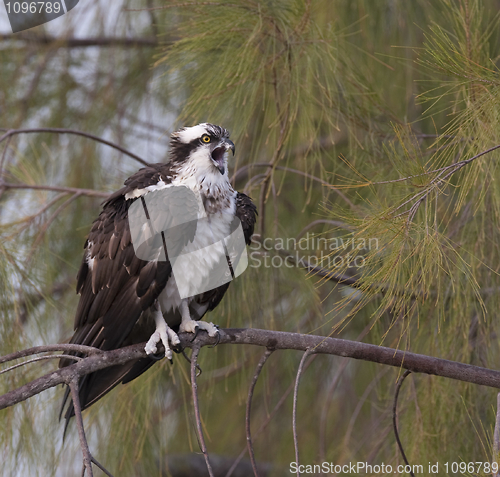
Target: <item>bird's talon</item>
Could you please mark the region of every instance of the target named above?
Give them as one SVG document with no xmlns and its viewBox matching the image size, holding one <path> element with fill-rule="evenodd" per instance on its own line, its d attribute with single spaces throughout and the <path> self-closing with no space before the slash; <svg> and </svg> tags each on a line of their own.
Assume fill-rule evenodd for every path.
<svg viewBox="0 0 500 477">
<path fill-rule="evenodd" d="M 220 334 L 218 325 L 214 325 L 217 329 L 216 337 L 216 341 L 214 345 L 210 346 L 210 348 L 215 348 L 220 342 Z"/>
<path fill-rule="evenodd" d="M 199 332 L 200 328 L 201 327 L 197 326 L 195 328 L 193 339 L 192 337 L 191 342 L 195 342 L 194 341 L 196 338 Z"/>
<path fill-rule="evenodd" d="M 159 361 L 166 357 L 165 356 L 166 354 L 164 350 L 163 352 L 153 353 L 155 354 L 149 354 L 148 357 L 153 360 L 155 361 Z"/>
</svg>

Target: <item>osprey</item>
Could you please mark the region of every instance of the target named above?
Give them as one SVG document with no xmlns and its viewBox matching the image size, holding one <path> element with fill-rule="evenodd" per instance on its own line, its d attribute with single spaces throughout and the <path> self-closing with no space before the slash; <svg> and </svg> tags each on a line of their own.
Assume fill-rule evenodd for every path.
<svg viewBox="0 0 500 477">
<path fill-rule="evenodd" d="M 228 152 L 236 150 L 227 130 L 219 126 L 203 123 L 192 127 L 183 128 L 171 135 L 169 159 L 166 163 L 151 164 L 141 169 L 125 181 L 124 187 L 113 194 L 104 202 L 102 211 L 92 227 L 84 247 L 85 251 L 77 277 L 77 292 L 81 295 L 75 317 L 74 334 L 70 342 L 110 350 L 146 341 L 145 349 L 149 357 L 98 371 L 81 378 L 79 388 L 82 409 L 90 406 L 119 383 L 126 383 L 138 377 L 157 361 L 158 344 L 162 344 L 167 358 L 172 359 L 172 352 L 179 344 L 178 332 L 197 333 L 200 328 L 213 337 L 219 333 L 214 324 L 199 320 L 218 305 L 227 290 L 230 280 L 214 288 L 207 287 L 195 296 L 181 297 L 178 285 L 179 277 L 200 284 L 218 257 L 209 245 L 214 243 L 214 235 L 228 237 L 234 229 L 235 217 L 240 221 L 245 243 L 249 246 L 256 219 L 256 208 L 249 197 L 233 189 L 229 181 L 227 168 Z M 163 257 L 145 261 L 135 251 L 129 220 L 134 207 L 145 205 L 150 198 L 169 188 L 187 192 L 190 196 L 183 205 L 194 210 L 200 220 L 188 224 L 176 235 L 193 260 L 199 262 L 194 275 L 179 262 L 174 275 L 171 249 L 165 250 Z M 71 401 L 65 414 L 67 421 L 75 413 Z M 60 367 L 68 366 L 75 361 L 62 358 Z M 229 261 L 228 251 L 224 248 L 232 277 L 234 273 Z M 168 200 L 161 206 L 165 209 L 172 205 Z M 63 408 L 69 396 L 69 389 L 64 398 Z"/>
</svg>

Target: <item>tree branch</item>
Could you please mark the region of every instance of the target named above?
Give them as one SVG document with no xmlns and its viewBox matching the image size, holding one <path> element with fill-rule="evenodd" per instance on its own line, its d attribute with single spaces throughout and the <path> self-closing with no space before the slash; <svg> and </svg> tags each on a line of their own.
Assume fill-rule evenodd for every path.
<svg viewBox="0 0 500 477">
<path fill-rule="evenodd" d="M 214 477 L 213 471 L 210 462 L 204 437 L 199 406 L 197 387 L 197 359 L 200 348 L 199 346 L 193 346 L 191 357 L 190 369 L 190 373 L 192 390 L 193 402 L 198 438 L 200 448 L 205 459 L 206 466 L 210 477 Z"/>
<path fill-rule="evenodd" d="M 255 456 L 253 446 L 251 432 L 251 405 L 255 387 L 263 367 L 269 357 L 273 352 L 273 350 L 267 349 L 261 358 L 256 368 L 249 390 L 246 406 L 245 425 L 246 431 L 247 447 L 251 462 L 253 472 L 255 477 L 258 477 L 258 473 L 257 464 L 255 460 Z"/>
<path fill-rule="evenodd" d="M 297 418 L 297 412 L 298 392 L 300 380 L 306 359 L 314 352 L 308 348 L 302 356 L 296 376 L 293 399 L 292 424 L 293 436 L 295 455 L 295 461 L 297 465 L 297 477 L 300 477 L 299 464 L 299 452 L 298 445 L 297 424 L 296 426 Z"/>
<path fill-rule="evenodd" d="M 311 350 L 314 354 L 329 354 L 363 360 L 410 370 L 415 373 L 424 373 L 500 389 L 500 371 L 492 370 L 462 363 L 360 342 L 327 337 L 286 332 L 256 329 L 220 329 L 220 344 L 241 344 L 261 346 L 271 349 Z M 111 366 L 146 357 L 144 349 L 145 343 L 135 345 L 110 351 L 98 351 L 91 347 L 93 354 L 72 365 L 56 370 L 5 394 L 0 397 L 0 410 L 16 404 L 59 384 L 68 384 L 74 379 Z M 180 333 L 179 337 L 183 347 L 205 346 L 215 344 L 216 339 L 208 337 L 207 333 L 202 333 L 191 343 L 192 334 Z M 35 352 L 27 350 L 15 353 L 16 357 L 26 356 Z M 51 349 L 68 349 L 69 345 L 52 345 Z M 0 362 L 10 360 L 3 357 Z"/>
<path fill-rule="evenodd" d="M 0 143 L 6 139 L 18 134 L 35 133 L 44 133 L 67 134 L 71 134 L 81 136 L 109 146 L 134 159 L 147 167 L 149 163 L 140 157 L 115 143 L 103 139 L 92 134 L 77 130 L 62 128 L 31 128 L 29 129 L 10 129 L 1 136 L 0 137 Z"/>
<path fill-rule="evenodd" d="M 409 474 L 410 472 L 411 477 L 415 477 L 415 476 L 409 463 L 407 458 L 402 444 L 399 435 L 397 423 L 397 405 L 399 393 L 404 380 L 412 371 L 406 370 L 404 374 L 400 377 L 397 383 L 395 393 L 393 404 L 393 427 L 396 440 L 398 446 L 406 466 L 410 468 Z"/>
<path fill-rule="evenodd" d="M 18 184 L 3 182 L 0 179 L 0 188 L 5 190 L 10 189 L 27 189 L 40 190 L 57 191 L 66 193 L 77 194 L 80 196 L 86 196 L 108 198 L 110 195 L 110 193 L 99 191 L 92 189 L 85 189 L 69 187 L 58 186 L 42 185 Z"/>
<path fill-rule="evenodd" d="M 82 474 L 83 476 L 87 470 L 88 472 L 88 477 L 93 477 L 92 462 L 92 457 L 90 452 L 85 434 L 79 395 L 79 379 L 76 377 L 68 383 L 70 388 L 78 431 L 81 449 L 82 449 L 84 470 L 83 470 Z"/>
<path fill-rule="evenodd" d="M 102 353 L 102 351 L 97 348 L 92 347 L 84 345 L 67 343 L 67 344 L 48 345 L 40 346 L 29 348 L 24 350 L 0 357 L 0 364 L 15 360 L 21 358 L 33 355 L 42 353 L 59 351 L 68 352 L 70 351 L 82 353 L 88 355 Z"/>
<path fill-rule="evenodd" d="M 0 375 L 9 372 L 13 370 L 31 363 L 45 360 L 54 359 L 61 359 L 61 357 L 76 361 L 81 361 L 83 358 L 76 356 L 62 354 L 60 355 L 52 355 L 42 356 L 34 358 L 18 363 L 0 371 Z"/>
</svg>

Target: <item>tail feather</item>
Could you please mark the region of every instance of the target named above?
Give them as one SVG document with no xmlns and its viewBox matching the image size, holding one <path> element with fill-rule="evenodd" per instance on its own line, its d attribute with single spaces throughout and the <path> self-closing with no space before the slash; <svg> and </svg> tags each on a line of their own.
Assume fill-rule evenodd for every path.
<svg viewBox="0 0 500 477">
<path fill-rule="evenodd" d="M 79 397 L 82 410 L 86 409 L 110 391 L 116 386 L 121 383 L 127 383 L 139 376 L 149 369 L 157 360 L 147 358 L 143 358 L 123 365 L 119 365 L 97 371 L 81 379 L 79 384 Z M 64 430 L 64 437 L 65 435 L 71 418 L 75 415 L 73 403 L 68 386 L 65 392 L 59 415 L 59 420 L 63 415 L 66 420 Z"/>
</svg>

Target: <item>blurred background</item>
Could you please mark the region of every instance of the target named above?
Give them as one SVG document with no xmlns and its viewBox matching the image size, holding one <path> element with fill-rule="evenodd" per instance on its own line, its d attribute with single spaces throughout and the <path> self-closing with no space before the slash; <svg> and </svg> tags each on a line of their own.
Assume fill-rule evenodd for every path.
<svg viewBox="0 0 500 477">
<path fill-rule="evenodd" d="M 458 168 L 452 165 L 500 144 L 499 2 L 491 0 L 324 0 L 118 1 L 82 0 L 69 13 L 46 24 L 12 35 L 4 7 L 0 7 L 0 136 L 10 129 L 60 128 L 87 133 L 113 142 L 151 163 L 166 161 L 170 134 L 177 128 L 208 121 L 228 128 L 237 151 L 229 167 L 235 188 L 250 195 L 258 206 L 259 218 L 246 272 L 233 282 L 222 304 L 206 318 L 223 327 L 250 327 L 342 337 L 492 368 L 499 367 L 499 154 L 494 151 Z M 67 133 L 25 133 L 2 139 L 0 149 L 0 355 L 32 346 L 63 342 L 71 338 L 77 298 L 74 290 L 85 238 L 105 196 L 120 187 L 142 164 L 119 151 L 89 138 Z M 172 366 L 166 359 L 129 385 L 118 387 L 83 414 L 92 452 L 116 476 L 173 476 L 206 475 L 197 441 L 189 381 L 189 363 L 177 355 Z M 298 397 L 298 435 L 301 463 L 403 464 L 392 429 L 392 403 L 399 370 L 365 362 L 324 355 L 307 359 Z M 399 429 L 410 464 L 492 461 L 496 390 L 424 375 L 410 375 L 399 395 Z M 245 404 L 254 369 L 265 350 L 250 346 L 222 346 L 202 349 L 198 360 L 203 372 L 198 381 L 204 431 L 216 475 L 252 476 L 246 452 Z M 64 390 L 57 387 L 0 413 L 1 476 L 67 476 L 81 473 L 81 452 L 74 422 L 63 442 L 63 423 L 57 419 Z M 301 353 L 282 350 L 271 355 L 258 381 L 253 400 L 252 434 L 262 476 L 286 476 L 295 457 L 292 433 L 292 391 Z M 57 367 L 56 360 L 19 368 L 0 377 L 1 394 Z M 358 278 L 355 289 L 328 277 L 328 272 Z M 318 266 L 319 275 L 298 265 Z M 438 175 L 448 165 L 452 175 Z"/>
</svg>

